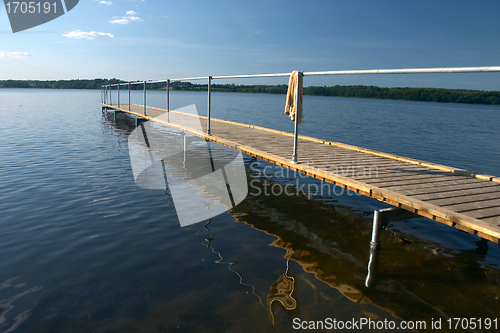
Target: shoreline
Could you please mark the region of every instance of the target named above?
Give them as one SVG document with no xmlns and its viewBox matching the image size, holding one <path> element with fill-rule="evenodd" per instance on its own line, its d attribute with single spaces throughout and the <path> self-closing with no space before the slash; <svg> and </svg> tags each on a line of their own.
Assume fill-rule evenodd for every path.
<svg viewBox="0 0 500 333">
<path fill-rule="evenodd" d="M 335 85 L 337 86 L 314 86 L 304 87 L 303 96 L 315 96 L 338 97 L 389 100 L 415 101 L 480 105 L 500 105 L 500 91 L 489 91 L 462 89 L 398 87 L 390 88 L 374 86 L 353 85 L 347 86 Z M 0 88 L 39 89 L 65 89 L 88 90 L 100 90 L 102 85 L 119 83 L 126 84 L 127 82 L 116 79 L 86 79 L 84 80 L 49 80 L 45 81 L 31 80 L 0 80 Z M 211 84 L 211 92 L 257 93 L 286 95 L 288 89 L 287 85 L 246 85 L 224 84 Z M 193 84 L 189 82 L 175 82 L 171 84 L 170 91 L 207 91 L 207 84 Z M 148 83 L 148 90 L 165 91 L 166 87 L 161 83 Z M 142 86 L 134 85 L 132 90 L 142 90 Z"/>
</svg>

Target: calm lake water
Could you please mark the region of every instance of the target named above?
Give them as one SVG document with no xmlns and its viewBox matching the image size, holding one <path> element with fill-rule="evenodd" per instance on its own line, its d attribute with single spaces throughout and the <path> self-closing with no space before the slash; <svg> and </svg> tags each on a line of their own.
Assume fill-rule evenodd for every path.
<svg viewBox="0 0 500 333">
<path fill-rule="evenodd" d="M 0 332 L 293 332 L 298 322 L 334 319 L 338 321 L 371 320 L 376 324 L 386 319 L 400 326 L 401 320 L 426 322 L 426 328 L 416 331 L 431 332 L 431 323 L 442 320 L 442 331 L 458 331 L 448 328 L 447 318 L 482 318 L 482 331 L 494 331 L 493 320 L 500 321 L 500 245 L 481 241 L 477 237 L 423 218 L 392 223 L 382 235 L 379 269 L 373 288 L 365 288 L 373 210 L 387 207 L 383 203 L 336 188 L 335 194 L 309 197 L 305 195 L 266 195 L 262 189 L 270 185 L 320 184 L 315 180 L 292 174 L 262 175 L 271 165 L 244 155 L 249 182 L 253 181 L 249 196 L 232 210 L 207 221 L 181 228 L 168 190 L 148 190 L 135 185 L 128 149 L 128 136 L 135 127 L 135 120 L 123 114 L 101 113 L 100 91 L 15 89 L 0 89 L 0 237 Z M 500 175 L 500 107 L 486 106 L 305 96 L 302 134 L 430 161 L 486 174 Z M 292 131 L 294 126 L 283 113 L 285 95 L 213 93 L 212 117 Z M 202 115 L 206 112 L 206 93 L 171 92 L 172 110 L 194 103 Z M 165 92 L 148 92 L 148 105 L 165 108 Z M 132 102 L 142 104 L 142 92 L 132 92 Z M 359 331 L 390 331 L 365 327 Z M 487 319 L 492 320 L 489 330 L 485 329 Z"/>
</svg>

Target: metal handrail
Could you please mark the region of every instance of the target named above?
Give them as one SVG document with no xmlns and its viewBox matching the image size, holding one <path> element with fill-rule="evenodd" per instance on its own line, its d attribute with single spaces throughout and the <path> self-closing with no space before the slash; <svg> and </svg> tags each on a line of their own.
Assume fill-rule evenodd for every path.
<svg viewBox="0 0 500 333">
<path fill-rule="evenodd" d="M 337 75 L 362 75 L 385 74 L 421 74 L 444 73 L 469 73 L 492 72 L 500 72 L 500 66 L 489 66 L 485 67 L 455 67 L 433 68 L 419 68 L 397 69 L 384 69 L 362 70 L 323 71 L 309 72 L 303 72 L 304 76 Z M 253 74 L 247 75 L 208 76 L 167 79 L 171 82 L 202 80 L 207 80 L 210 76 L 213 80 L 222 79 L 257 78 L 282 77 L 288 77 L 292 74 L 290 73 Z M 103 85 L 104 86 L 112 87 L 117 85 L 138 84 L 143 84 L 144 80 L 140 81 L 129 81 L 122 83 Z M 166 82 L 166 80 L 150 80 L 145 83 L 157 83 Z"/>
<path fill-rule="evenodd" d="M 269 74 L 257 74 L 195 77 L 180 78 L 161 80 L 137 81 L 130 81 L 122 83 L 110 84 L 101 86 L 101 96 L 103 105 L 108 103 L 108 90 L 109 92 L 109 104 L 112 104 L 112 95 L 111 88 L 117 86 L 118 102 L 118 108 L 120 105 L 120 85 L 128 85 L 129 101 L 128 105 L 130 110 L 130 86 L 136 84 L 143 84 L 144 96 L 144 114 L 146 117 L 146 85 L 149 83 L 166 83 L 167 122 L 169 119 L 169 112 L 170 102 L 169 95 L 171 82 L 202 80 L 208 80 L 207 90 L 208 94 L 207 121 L 207 135 L 211 134 L 210 124 L 211 116 L 211 81 L 221 79 L 267 78 L 274 77 L 289 77 L 292 73 L 273 73 Z M 445 73 L 470 73 L 493 72 L 500 72 L 500 66 L 487 66 L 485 67 L 453 67 L 431 68 L 384 69 L 358 70 L 325 71 L 307 72 L 299 72 L 300 81 L 305 76 L 342 75 L 363 75 L 386 74 L 422 74 Z M 298 141 L 298 117 L 296 114 L 294 128 L 294 150 L 292 156 L 292 163 L 298 163 L 297 151 Z M 298 106 L 298 99 L 295 104 Z M 300 97 L 297 94 L 296 98 Z"/>
<path fill-rule="evenodd" d="M 434 68 L 419 68 L 397 69 L 386 69 L 364 70 L 356 70 L 334 71 L 304 72 L 304 76 L 334 75 L 354 75 L 377 74 L 421 74 L 444 73 L 467 73 L 490 72 L 500 72 L 500 66 L 490 66 L 486 67 L 456 67 Z"/>
</svg>

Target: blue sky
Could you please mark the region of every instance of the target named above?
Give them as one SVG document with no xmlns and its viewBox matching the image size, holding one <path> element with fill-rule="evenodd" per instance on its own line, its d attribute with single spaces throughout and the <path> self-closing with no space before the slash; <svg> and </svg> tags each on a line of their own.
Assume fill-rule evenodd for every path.
<svg viewBox="0 0 500 333">
<path fill-rule="evenodd" d="M 321 1 L 317 0 L 299 1 L 255 0 L 251 1 L 131 0 L 80 0 L 79 4 L 70 12 L 52 21 L 23 32 L 12 33 L 4 5 L 0 10 L 0 79 L 33 79 L 118 78 L 126 80 L 164 79 L 193 76 L 270 73 L 289 72 L 293 70 L 310 71 L 360 69 L 434 67 L 500 66 L 500 1 L 409 1 Z M 304 85 L 359 84 L 385 86 L 435 87 L 492 90 L 500 90 L 500 73 L 481 74 L 409 75 L 306 77 Z M 287 83 L 286 79 L 253 79 L 234 82 L 248 84 L 270 84 Z"/>
</svg>

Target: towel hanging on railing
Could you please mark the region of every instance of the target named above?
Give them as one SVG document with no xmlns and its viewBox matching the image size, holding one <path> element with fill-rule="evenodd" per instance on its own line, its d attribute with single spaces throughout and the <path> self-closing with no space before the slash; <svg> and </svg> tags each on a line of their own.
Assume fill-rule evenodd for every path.
<svg viewBox="0 0 500 333">
<path fill-rule="evenodd" d="M 284 113 L 290 117 L 292 121 L 295 121 L 296 114 L 298 114 L 298 123 L 302 125 L 302 94 L 303 90 L 302 83 L 302 77 L 300 76 L 298 71 L 293 71 L 290 76 L 288 88 L 286 102 L 285 111 Z M 297 99 L 297 85 L 299 85 L 298 91 L 299 95 Z M 298 106 L 295 104 L 298 99 Z"/>
</svg>

